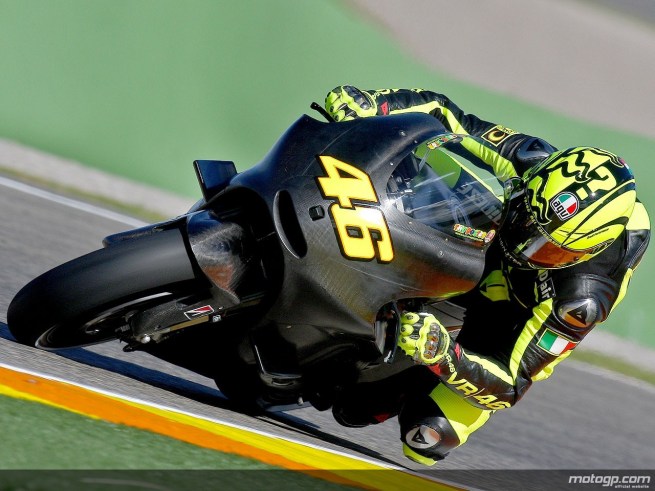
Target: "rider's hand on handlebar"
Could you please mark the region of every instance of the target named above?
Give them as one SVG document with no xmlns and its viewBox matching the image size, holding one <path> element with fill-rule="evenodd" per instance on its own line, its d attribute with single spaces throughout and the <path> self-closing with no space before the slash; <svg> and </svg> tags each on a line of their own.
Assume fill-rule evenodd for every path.
<svg viewBox="0 0 655 491">
<path fill-rule="evenodd" d="M 325 102 L 325 109 L 335 121 L 345 121 L 357 118 L 375 116 L 377 113 L 377 104 L 372 96 L 367 92 L 350 85 L 345 85 L 337 87 L 328 93 Z"/>
<path fill-rule="evenodd" d="M 398 346 L 409 356 L 413 358 L 415 362 L 428 365 L 432 365 L 438 363 L 445 355 L 449 347 L 451 338 L 447 331 L 433 315 L 426 313 L 420 313 L 406 312 L 401 316 L 400 336 L 398 342 Z"/>
</svg>

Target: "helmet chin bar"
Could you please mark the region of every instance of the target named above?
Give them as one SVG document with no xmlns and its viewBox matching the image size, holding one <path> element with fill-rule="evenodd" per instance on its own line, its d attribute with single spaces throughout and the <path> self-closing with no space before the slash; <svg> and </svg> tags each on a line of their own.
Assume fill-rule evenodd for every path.
<svg viewBox="0 0 655 491">
<path fill-rule="evenodd" d="M 547 268 L 543 268 L 532 264 L 528 261 L 522 260 L 513 254 L 508 248 L 504 240 L 501 231 L 501 234 L 498 239 L 501 248 L 505 257 L 511 264 L 515 268 L 528 270 L 535 269 L 549 269 Z"/>
<path fill-rule="evenodd" d="M 515 267 L 522 269 L 560 269 L 573 265 L 590 258 L 591 250 L 574 250 L 566 247 L 554 240 L 538 221 L 528 200 L 525 190 L 518 186 L 512 186 L 514 190 L 507 201 L 505 209 L 506 213 L 502 225 L 500 235 L 501 246 L 506 257 Z"/>
<path fill-rule="evenodd" d="M 524 254 L 518 255 L 506 242 L 501 234 L 498 240 L 505 256 L 513 266 L 519 269 L 532 269 L 536 270 L 549 269 L 562 269 L 584 262 L 592 257 L 591 251 L 572 251 L 560 246 L 556 245 L 549 241 L 542 242 L 546 247 L 550 247 L 552 251 L 556 251 L 561 254 L 563 259 L 568 253 L 568 260 L 562 260 L 556 261 L 549 264 L 535 260 L 531 260 L 530 256 Z"/>
</svg>

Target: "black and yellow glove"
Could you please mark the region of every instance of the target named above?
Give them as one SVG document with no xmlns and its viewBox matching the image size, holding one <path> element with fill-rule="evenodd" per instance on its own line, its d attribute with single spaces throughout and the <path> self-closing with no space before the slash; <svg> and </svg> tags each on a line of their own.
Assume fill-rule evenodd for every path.
<svg viewBox="0 0 655 491">
<path fill-rule="evenodd" d="M 427 365 L 433 365 L 439 363 L 448 351 L 451 339 L 449 333 L 433 315 L 426 313 L 420 313 L 406 312 L 401 317 L 400 336 L 397 344 L 407 355 L 413 358 L 416 363 Z"/>
<path fill-rule="evenodd" d="M 370 93 L 350 85 L 344 85 L 335 88 L 327 94 L 325 102 L 325 109 L 335 121 L 346 121 L 358 118 L 376 116 L 378 109 L 376 101 Z"/>
</svg>

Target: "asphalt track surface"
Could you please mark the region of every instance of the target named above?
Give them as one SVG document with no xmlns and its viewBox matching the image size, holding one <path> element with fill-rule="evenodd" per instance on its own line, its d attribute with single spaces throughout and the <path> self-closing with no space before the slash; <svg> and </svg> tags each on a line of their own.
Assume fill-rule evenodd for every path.
<svg viewBox="0 0 655 491">
<path fill-rule="evenodd" d="M 334 422 L 330 413 L 307 408 L 257 417 L 239 414 L 209 380 L 141 353 L 123 353 L 118 341 L 83 349 L 74 349 L 51 353 L 20 345 L 13 340 L 6 327 L 6 309 L 13 295 L 33 277 L 63 262 L 98 248 L 105 235 L 131 228 L 121 218 L 92 208 L 77 208 L 72 202 L 60 203 L 45 195 L 35 195 L 28 189 L 14 189 L 0 178 L 0 265 L 0 358 L 2 363 L 170 407 L 307 442 L 350 454 L 419 470 L 426 470 L 402 457 L 396 419 L 365 429 L 346 429 Z M 652 421 L 652 409 L 655 405 L 655 387 L 585 365 L 569 362 L 559 367 L 550 380 L 536 384 L 519 406 L 495 415 L 488 424 L 438 466 L 438 470 L 523 469 L 557 469 L 604 470 L 655 469 L 655 426 Z M 522 489 L 532 489 L 528 483 Z"/>
</svg>

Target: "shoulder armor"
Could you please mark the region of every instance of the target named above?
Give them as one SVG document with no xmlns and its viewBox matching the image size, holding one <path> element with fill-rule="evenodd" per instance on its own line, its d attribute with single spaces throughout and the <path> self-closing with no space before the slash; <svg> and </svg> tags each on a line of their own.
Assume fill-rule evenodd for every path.
<svg viewBox="0 0 655 491">
<path fill-rule="evenodd" d="M 541 138 L 533 137 L 529 137 L 522 142 L 516 149 L 515 154 L 515 160 L 521 172 L 521 174 L 541 162 L 557 150 L 557 149 Z"/>
<path fill-rule="evenodd" d="M 555 288 L 557 292 L 556 299 L 553 304 L 553 314 L 562 324 L 576 330 L 587 330 L 606 319 L 611 311 L 612 306 L 618 297 L 620 285 L 608 277 L 586 272 L 580 272 L 572 276 L 567 276 L 559 279 Z"/>
<path fill-rule="evenodd" d="M 644 206 L 641 202 L 637 201 L 634 209 L 626 228 L 627 232 L 626 261 L 629 268 L 636 269 L 641 260 L 649 243 L 650 237 L 650 222 L 648 214 Z"/>
<path fill-rule="evenodd" d="M 597 323 L 602 320 L 599 315 L 600 311 L 599 304 L 593 297 L 581 299 L 558 301 L 554 312 L 558 319 L 566 325 L 579 329 L 586 330 L 593 326 Z"/>
</svg>

